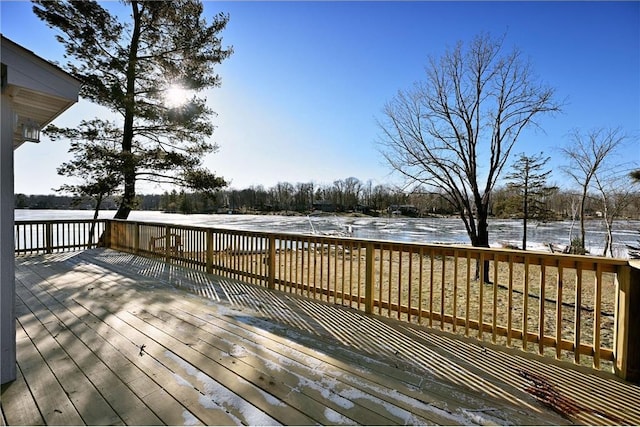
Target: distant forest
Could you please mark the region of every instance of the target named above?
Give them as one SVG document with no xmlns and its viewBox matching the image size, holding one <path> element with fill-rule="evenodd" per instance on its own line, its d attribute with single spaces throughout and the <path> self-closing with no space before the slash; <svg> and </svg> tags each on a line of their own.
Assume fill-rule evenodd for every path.
<svg viewBox="0 0 640 427">
<path fill-rule="evenodd" d="M 416 217 L 458 214 L 441 194 L 419 190 L 408 193 L 390 185 L 372 185 L 371 181 L 363 182 L 355 178 L 347 178 L 328 185 L 320 185 L 312 183 L 280 183 L 270 188 L 256 186 L 241 190 L 223 189 L 212 195 L 172 190 L 163 194 L 141 195 L 137 197 L 137 209 L 189 214 L 202 213 L 258 213 L 305 214 L 315 211 L 342 213 L 360 213 L 373 216 L 393 214 Z M 556 188 L 538 202 L 537 220 L 557 220 L 575 217 L 579 196 L 574 192 Z M 58 195 L 35 195 L 15 194 L 15 209 L 94 209 L 95 201 L 91 199 L 78 200 L 70 196 Z M 490 207 L 492 216 L 500 218 L 522 218 L 521 195 L 507 186 L 494 191 Z M 640 192 L 630 195 L 618 218 L 640 219 Z M 601 213 L 601 199 L 594 195 L 588 202 L 586 212 L 589 217 L 598 217 Z M 117 209 L 117 198 L 108 198 L 102 202 L 102 209 Z"/>
</svg>

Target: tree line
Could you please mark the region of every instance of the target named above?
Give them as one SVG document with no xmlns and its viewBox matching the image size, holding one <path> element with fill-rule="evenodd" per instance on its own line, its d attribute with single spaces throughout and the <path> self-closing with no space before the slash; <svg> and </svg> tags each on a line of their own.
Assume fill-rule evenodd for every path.
<svg viewBox="0 0 640 427">
<path fill-rule="evenodd" d="M 355 212 L 370 215 L 397 215 L 421 217 L 443 215 L 458 215 L 457 209 L 441 194 L 419 189 L 408 193 L 396 186 L 384 184 L 373 185 L 370 180 L 364 181 L 352 177 L 327 184 L 281 182 L 271 187 L 253 186 L 243 189 L 224 189 L 212 194 L 203 192 L 167 191 L 162 194 L 145 194 L 136 196 L 136 209 L 190 214 L 203 213 L 293 213 L 306 214 L 316 211 L 339 213 Z M 551 187 L 551 191 L 535 201 L 537 206 L 535 213 L 529 212 L 530 218 L 542 221 L 550 221 L 577 218 L 577 207 L 580 202 L 580 194 L 573 190 Z M 15 209 L 95 209 L 96 201 L 92 197 L 80 198 L 64 195 L 35 195 L 15 194 Z M 489 215 L 498 218 L 522 219 L 524 215 L 522 199 L 517 186 L 505 185 L 494 191 L 489 206 Z M 640 192 L 635 192 L 628 197 L 628 201 L 618 218 L 640 219 Z M 585 201 L 585 217 L 601 218 L 603 214 L 602 200 L 596 193 L 590 193 Z M 101 209 L 117 209 L 118 201 L 116 197 L 107 197 L 102 202 Z M 614 199 L 616 193 L 609 196 Z"/>
</svg>

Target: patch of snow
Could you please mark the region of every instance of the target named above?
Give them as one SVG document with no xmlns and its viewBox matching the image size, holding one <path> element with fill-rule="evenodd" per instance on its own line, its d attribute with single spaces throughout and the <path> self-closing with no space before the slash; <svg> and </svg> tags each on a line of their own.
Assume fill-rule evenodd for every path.
<svg viewBox="0 0 640 427">
<path fill-rule="evenodd" d="M 273 406 L 282 407 L 286 407 L 287 405 L 279 399 L 272 395 L 261 389 L 256 390 L 260 392 L 267 402 L 268 403 Z"/>
<path fill-rule="evenodd" d="M 172 360 L 176 363 L 187 372 L 188 375 L 194 376 L 199 372 L 197 369 L 172 352 L 166 349 L 165 353 L 165 357 L 166 357 Z"/>
<path fill-rule="evenodd" d="M 218 313 L 223 316 L 233 317 L 238 315 L 238 314 L 243 311 L 239 308 L 236 308 L 232 307 L 222 304 L 216 304 Z"/>
<path fill-rule="evenodd" d="M 316 382 L 300 376 L 293 372 L 289 372 L 298 378 L 299 385 L 289 393 L 299 393 L 303 387 L 316 391 L 324 398 L 331 401 L 338 406 L 345 409 L 352 409 L 355 405 L 352 401 L 333 391 L 338 384 L 337 380 L 323 376 L 321 382 Z"/>
<path fill-rule="evenodd" d="M 234 344 L 229 352 L 229 355 L 238 358 L 248 357 L 249 353 L 245 347 L 235 344 Z"/>
<path fill-rule="evenodd" d="M 201 394 L 199 398 L 199 402 L 201 406 L 207 409 L 221 409 L 221 406 L 219 405 L 214 401 L 212 399 L 213 396 L 211 396 L 207 393 L 208 394 Z M 233 418 L 235 418 L 232 414 L 228 414 Z M 238 424 L 238 422 L 235 423 Z M 233 420 L 236 421 L 238 420 Z"/>
<path fill-rule="evenodd" d="M 199 403 L 204 407 L 209 409 L 220 408 L 224 409 L 236 424 L 257 425 L 279 425 L 278 421 L 274 419 L 233 392 L 207 375 L 171 352 L 167 350 L 164 355 L 175 362 L 190 375 L 194 377 L 202 384 L 201 391 L 202 395 L 199 399 Z M 285 406 L 284 404 L 272 396 L 263 392 L 268 403 L 277 406 Z M 188 385 L 195 388 L 192 384 L 177 374 L 173 375 L 181 385 Z M 251 386 L 246 380 L 239 379 L 239 382 Z M 241 413 L 243 419 L 240 419 L 232 413 Z"/>
<path fill-rule="evenodd" d="M 396 390 L 392 390 L 365 383 L 355 378 L 350 379 L 363 389 L 369 389 L 381 395 L 387 395 L 398 401 L 403 402 L 412 408 L 416 408 L 428 413 L 432 413 L 444 418 L 451 420 L 453 424 L 468 425 L 469 421 L 466 417 L 452 413 L 427 403 L 423 402 L 401 393 Z M 342 394 L 352 399 L 364 399 L 369 400 L 382 406 L 390 413 L 399 418 L 404 419 L 407 424 L 422 424 L 426 423 L 414 414 L 381 399 L 374 397 L 359 389 L 352 388 L 352 389 Z"/>
<path fill-rule="evenodd" d="M 470 410 L 464 409 L 460 412 L 462 412 L 464 416 L 474 423 L 478 425 L 508 425 L 504 420 L 490 415 L 488 412 L 492 411 L 496 411 L 495 409 L 477 410 Z"/>
<path fill-rule="evenodd" d="M 354 421 L 333 410 L 329 408 L 325 408 L 324 415 L 325 417 L 331 424 L 336 425 L 340 424 L 343 425 L 354 425 L 355 423 Z"/>
<path fill-rule="evenodd" d="M 173 376 L 177 383 L 182 386 L 189 387 L 193 388 L 193 385 L 179 375 L 175 373 L 173 373 Z"/>
<path fill-rule="evenodd" d="M 265 360 L 265 367 L 271 371 L 279 372 L 282 370 L 283 362 L 277 363 L 269 360 Z"/>
<path fill-rule="evenodd" d="M 184 410 L 182 414 L 183 419 L 184 421 L 183 425 L 187 426 L 191 426 L 200 424 L 200 421 L 192 414 L 187 410 Z"/>
<path fill-rule="evenodd" d="M 234 409 L 241 414 L 244 420 L 237 420 L 238 424 L 259 425 L 274 425 L 279 423 L 258 408 L 254 406 L 232 391 L 217 382 L 205 374 L 201 372 L 197 375 L 197 379 L 203 384 L 205 395 L 211 400 L 215 401 L 221 407 L 227 410 Z M 232 414 L 228 414 L 231 416 L 236 419 Z"/>
</svg>

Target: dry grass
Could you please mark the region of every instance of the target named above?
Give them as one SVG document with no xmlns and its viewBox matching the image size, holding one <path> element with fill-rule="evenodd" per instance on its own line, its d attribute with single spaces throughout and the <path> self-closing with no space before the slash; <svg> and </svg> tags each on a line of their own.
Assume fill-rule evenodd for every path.
<svg viewBox="0 0 640 427">
<path fill-rule="evenodd" d="M 428 248 L 407 252 L 386 249 L 374 251 L 373 285 L 374 313 L 453 332 L 466 334 L 531 351 L 541 351 L 537 341 L 541 334 L 548 340 L 555 340 L 560 329 L 560 340 L 575 344 L 578 333 L 580 344 L 595 348 L 595 337 L 599 338 L 601 348 L 612 349 L 614 340 L 615 277 L 614 273 L 604 273 L 596 288 L 596 272 L 589 270 L 579 272 L 574 268 L 564 268 L 560 279 L 558 266 L 540 266 L 533 257 L 530 265 L 502 260 L 497 263 L 497 276 L 494 261 L 489 262 L 489 279 L 498 285 L 474 280 L 478 261 L 465 255 L 444 257 Z M 275 261 L 276 288 L 297 294 L 364 310 L 366 266 L 366 249 L 357 244 L 350 246 L 294 243 L 290 249 L 277 251 Z M 214 254 L 214 264 L 235 278 L 264 284 L 268 269 L 266 252 L 221 251 Z M 557 355 L 553 342 L 547 342 L 541 353 L 551 356 Z M 574 353 L 563 350 L 560 358 L 574 360 Z M 527 345 L 517 338 L 526 329 L 529 339 Z M 205 259 L 203 253 L 190 255 L 185 253 L 184 258 Z M 580 363 L 591 365 L 593 358 L 581 356 Z M 480 317 L 484 326 L 480 335 L 477 324 Z M 599 326 L 595 328 L 596 312 L 600 312 Z M 511 338 L 507 338 L 507 329 L 512 331 Z M 560 288 L 561 292 L 560 305 L 557 296 Z M 576 298 L 580 308 L 576 313 Z"/>
<path fill-rule="evenodd" d="M 579 280 L 577 269 L 563 269 L 561 280 L 561 303 L 558 305 L 558 268 L 507 262 L 498 262 L 497 277 L 493 261 L 489 263 L 489 279 L 497 284 L 483 283 L 474 279 L 477 261 L 463 257 L 443 257 L 430 252 L 414 253 L 376 250 L 374 256 L 374 313 L 470 335 L 480 335 L 474 325 L 481 316 L 484 326 L 483 339 L 491 339 L 501 343 L 538 351 L 539 345 L 531 342 L 525 345 L 519 340 L 506 338 L 506 330 L 525 331 L 539 337 L 541 328 L 545 337 L 555 339 L 559 327 L 561 339 L 574 343 L 577 332 L 581 345 L 594 346 L 594 333 L 599 335 L 601 348 L 613 348 L 615 298 L 615 276 L 611 273 L 604 273 L 600 282 L 600 305 L 598 303 L 595 271 L 582 271 Z M 364 309 L 366 265 L 364 248 L 343 248 L 339 246 L 325 246 L 321 248 L 284 250 L 276 255 L 276 276 L 280 279 L 281 287 L 307 296 Z M 555 356 L 555 347 L 545 347 L 543 353 Z M 600 312 L 599 327 L 594 328 L 596 310 Z M 574 358 L 572 352 L 562 351 L 562 358 Z M 591 359 L 583 356 L 581 361 L 591 364 Z M 492 333 L 494 324 L 498 332 L 495 338 Z M 576 313 L 576 299 L 581 309 Z M 445 322 L 438 321 L 444 314 Z"/>
</svg>

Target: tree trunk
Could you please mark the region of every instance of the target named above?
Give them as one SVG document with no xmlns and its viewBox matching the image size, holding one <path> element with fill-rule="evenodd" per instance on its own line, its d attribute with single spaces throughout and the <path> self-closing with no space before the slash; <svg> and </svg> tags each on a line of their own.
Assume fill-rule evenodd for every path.
<svg viewBox="0 0 640 427">
<path fill-rule="evenodd" d="M 606 229 L 605 238 L 605 243 L 604 247 L 603 256 L 607 256 L 608 251 L 610 255 L 613 259 L 613 241 L 612 226 L 613 218 L 610 219 L 606 217 L 604 221 Z"/>
<path fill-rule="evenodd" d="M 135 113 L 135 89 L 137 56 L 140 37 L 140 12 L 138 8 L 138 2 L 132 1 L 131 3 L 134 23 L 130 46 L 127 70 L 126 96 L 122 146 L 124 187 L 123 197 L 114 218 L 119 219 L 127 219 L 135 201 L 135 188 L 136 170 L 135 161 L 132 150 L 134 133 L 133 129 Z"/>
<path fill-rule="evenodd" d="M 523 198 L 523 231 L 522 250 L 526 251 L 527 237 L 527 222 L 529 214 L 528 210 L 528 200 L 529 194 L 528 190 L 529 184 L 529 160 L 530 159 L 526 158 L 525 163 L 524 191 Z"/>
<path fill-rule="evenodd" d="M 89 236 L 88 247 L 90 249 L 92 248 L 93 240 L 95 231 L 96 221 L 99 215 L 99 211 L 103 197 L 102 195 L 98 195 L 96 198 L 96 205 L 93 216 L 93 221 L 91 224 Z"/>
<path fill-rule="evenodd" d="M 487 211 L 479 209 L 478 212 L 476 236 L 470 236 L 473 247 L 490 248 L 489 239 L 487 215 Z M 483 262 L 484 276 L 484 282 L 491 284 L 489 269 L 491 264 L 488 260 Z M 475 280 L 479 280 L 480 276 L 480 271 L 479 258 L 476 262 L 476 269 Z"/>
<path fill-rule="evenodd" d="M 585 186 L 583 190 L 580 207 L 580 245 L 581 243 L 580 251 L 584 251 L 586 248 L 586 240 L 585 221 L 584 214 L 585 216 L 585 211 L 587 195 L 587 187 Z"/>
<path fill-rule="evenodd" d="M 526 251 L 527 245 L 527 228 L 528 214 L 529 216 L 528 209 L 528 192 L 525 186 L 524 198 L 523 209 L 523 229 L 522 250 Z"/>
</svg>

